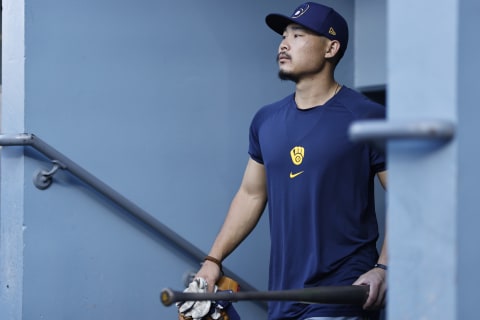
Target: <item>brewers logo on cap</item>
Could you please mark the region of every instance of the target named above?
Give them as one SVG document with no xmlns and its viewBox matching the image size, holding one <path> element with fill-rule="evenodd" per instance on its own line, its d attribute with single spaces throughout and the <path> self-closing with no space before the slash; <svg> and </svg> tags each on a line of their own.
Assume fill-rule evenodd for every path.
<svg viewBox="0 0 480 320">
<path fill-rule="evenodd" d="M 292 18 L 297 18 L 301 16 L 309 9 L 309 5 L 306 3 L 297 8 L 292 16 Z"/>
</svg>

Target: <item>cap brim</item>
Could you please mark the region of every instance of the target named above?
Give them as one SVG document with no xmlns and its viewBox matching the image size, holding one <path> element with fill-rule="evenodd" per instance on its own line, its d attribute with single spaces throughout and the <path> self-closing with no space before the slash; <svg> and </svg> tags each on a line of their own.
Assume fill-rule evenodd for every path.
<svg viewBox="0 0 480 320">
<path fill-rule="evenodd" d="M 271 14 L 267 15 L 265 20 L 267 25 L 278 34 L 282 35 L 286 28 L 289 24 L 295 23 L 291 18 L 283 15 L 277 14 Z"/>
</svg>

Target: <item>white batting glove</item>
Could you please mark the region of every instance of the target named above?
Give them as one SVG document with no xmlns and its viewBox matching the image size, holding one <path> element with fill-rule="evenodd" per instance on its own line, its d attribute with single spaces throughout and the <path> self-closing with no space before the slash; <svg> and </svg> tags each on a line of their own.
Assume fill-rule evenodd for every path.
<svg viewBox="0 0 480 320">
<path fill-rule="evenodd" d="M 177 303 L 178 311 L 186 317 L 190 317 L 194 320 L 201 320 L 204 316 L 208 314 L 211 306 L 211 301 L 186 301 L 182 303 Z M 188 292 L 201 293 L 207 292 L 207 281 L 202 278 L 198 277 L 194 279 L 184 291 L 184 292 Z"/>
</svg>

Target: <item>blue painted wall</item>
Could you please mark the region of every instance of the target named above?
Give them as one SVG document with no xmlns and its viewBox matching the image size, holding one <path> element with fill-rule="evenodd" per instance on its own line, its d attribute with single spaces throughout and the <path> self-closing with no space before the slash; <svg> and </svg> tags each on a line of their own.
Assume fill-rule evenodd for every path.
<svg viewBox="0 0 480 320">
<path fill-rule="evenodd" d="M 135 2 L 123 0 L 41 1 L 25 0 L 25 57 L 24 72 L 4 57 L 4 88 L 17 81 L 25 88 L 8 94 L 11 105 L 2 105 L 2 131 L 6 133 L 29 132 L 34 133 L 147 211 L 204 251 L 209 250 L 240 181 L 247 160 L 248 125 L 256 110 L 263 105 L 289 94 L 293 89 L 292 84 L 277 80 L 275 56 L 280 37 L 265 27 L 264 16 L 271 12 L 290 13 L 299 1 L 188 1 L 176 2 L 141 0 Z M 14 243 L 22 248 L 23 272 L 16 280 L 22 287 L 20 297 L 15 302 L 21 305 L 21 318 L 29 319 L 174 319 L 177 309 L 162 307 L 158 297 L 162 287 L 182 288 L 184 273 L 198 269 L 198 262 L 192 261 L 125 213 L 65 172 L 58 173 L 52 186 L 46 191 L 36 190 L 30 179 L 37 168 L 50 169 L 50 162 L 29 148 L 24 159 L 15 147 L 2 150 L 2 170 L 20 169 L 19 176 L 4 175 L 2 185 L 21 190 L 15 199 L 6 197 L 8 191 L 2 189 L 2 211 L 11 208 L 20 212 L 3 212 L 3 217 L 9 214 L 23 214 L 22 231 Z M 265 216 L 250 236 L 224 264 L 260 289 L 266 289 L 269 240 Z M 354 46 L 352 41 L 348 51 L 338 70 L 338 81 L 353 87 L 353 60 Z M 252 320 L 265 318 L 264 310 L 251 302 L 236 304 L 238 310 Z M 351 1 L 323 1 L 338 8 L 349 21 L 353 21 L 353 5 Z"/>
<path fill-rule="evenodd" d="M 386 43 L 387 35 L 387 24 L 386 19 L 387 1 L 383 0 L 355 0 L 355 15 L 354 24 L 355 32 L 354 45 L 355 49 L 354 68 L 355 87 L 359 89 L 372 89 L 385 86 L 387 81 L 386 55 L 387 47 Z"/>
</svg>

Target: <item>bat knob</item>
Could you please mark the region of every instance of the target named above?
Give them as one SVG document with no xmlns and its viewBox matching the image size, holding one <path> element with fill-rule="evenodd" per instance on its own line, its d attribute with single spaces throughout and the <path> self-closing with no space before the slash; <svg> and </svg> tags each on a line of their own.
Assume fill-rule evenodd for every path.
<svg viewBox="0 0 480 320">
<path fill-rule="evenodd" d="M 166 288 L 162 290 L 160 295 L 160 299 L 163 305 L 168 306 L 170 306 L 172 303 L 173 305 L 174 299 L 173 298 L 174 294 L 172 290 L 168 288 Z"/>
</svg>

